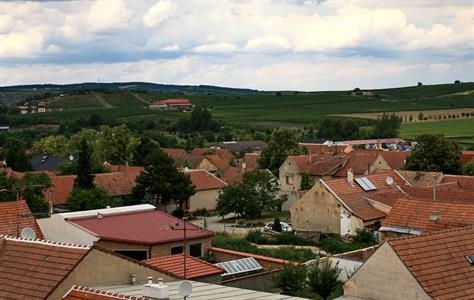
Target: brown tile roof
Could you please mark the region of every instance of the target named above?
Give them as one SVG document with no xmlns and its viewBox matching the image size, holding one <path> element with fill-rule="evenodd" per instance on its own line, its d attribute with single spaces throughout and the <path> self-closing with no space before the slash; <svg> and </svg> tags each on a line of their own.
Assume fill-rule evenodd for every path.
<svg viewBox="0 0 474 300">
<path fill-rule="evenodd" d="M 144 263 L 157 268 L 177 278 L 184 278 L 184 254 L 179 254 L 175 255 L 154 258 L 143 261 Z M 186 279 L 192 279 L 209 276 L 221 274 L 225 272 L 224 270 L 205 261 L 188 255 L 186 255 Z"/>
<path fill-rule="evenodd" d="M 320 144 L 304 143 L 300 143 L 297 145 L 301 148 L 306 148 L 308 152 L 312 154 L 312 155 L 319 154 L 330 154 L 328 155 L 341 154 L 348 153 L 352 151 L 352 149 L 346 145 L 328 145 Z"/>
<path fill-rule="evenodd" d="M 433 299 L 442 300 L 457 299 L 455 300 L 473 299 L 474 291 L 474 266 L 469 263 L 465 256 L 470 255 L 474 255 L 474 227 L 459 228 L 436 232 L 429 234 L 389 240 L 388 242 L 398 256 L 422 287 Z"/>
<path fill-rule="evenodd" d="M 343 177 L 347 176 L 348 169 L 352 169 L 353 173 L 360 175 L 364 174 L 368 171 L 369 167 L 373 165 L 379 154 L 378 151 L 355 150 L 349 154 L 349 158 L 347 163 L 334 175 L 338 177 Z"/>
<path fill-rule="evenodd" d="M 463 202 L 474 202 L 474 191 L 457 189 L 439 188 L 439 186 L 436 190 L 436 200 L 440 201 Z M 433 199 L 433 188 L 431 187 L 424 188 L 420 187 L 412 187 L 406 186 L 402 188 L 406 193 L 410 195 L 411 198 L 424 199 Z"/>
<path fill-rule="evenodd" d="M 395 190 L 397 191 L 389 191 L 377 193 L 369 194 L 366 198 L 380 203 L 390 207 L 394 207 L 393 206 L 399 198 L 407 197 L 407 194 L 399 190 Z"/>
<path fill-rule="evenodd" d="M 457 227 L 461 227 L 470 225 L 474 225 L 474 200 L 472 203 L 462 202 L 445 202 L 425 200 L 407 199 L 399 199 L 395 203 L 390 212 L 383 222 L 383 227 L 399 227 L 416 229 L 424 233 Z M 430 216 L 436 213 L 438 214 L 439 219 L 435 221 L 430 221 Z"/>
<path fill-rule="evenodd" d="M 41 239 L 43 236 L 34 216 L 32 214 L 27 204 L 24 200 L 17 201 L 0 202 L 0 235 L 4 235 L 19 236 L 24 228 L 28 227 L 32 228 L 35 232 L 37 238 Z"/>
<path fill-rule="evenodd" d="M 0 238 L 0 299 L 45 299 L 56 287 L 75 267 L 87 253 L 90 247 L 67 245 L 62 245 L 57 243 L 34 240 L 27 240 L 8 237 Z"/>
<path fill-rule="evenodd" d="M 95 174 L 94 183 L 99 187 L 104 189 L 108 195 L 113 197 L 131 194 L 132 190 L 135 185 L 135 178 L 140 174 L 134 169 L 128 172 L 118 172 Z M 66 204 L 68 198 L 73 188 L 75 175 L 68 175 L 64 176 L 50 176 L 52 185 L 50 189 L 53 205 L 62 205 Z M 47 201 L 49 199 L 48 191 L 44 194 Z"/>
<path fill-rule="evenodd" d="M 224 172 L 223 176 L 223 180 L 228 184 L 231 185 L 235 185 L 241 183 L 243 180 L 243 173 L 240 168 L 236 167 L 230 167 Z"/>
<path fill-rule="evenodd" d="M 258 160 L 260 159 L 261 155 L 256 153 L 246 153 L 244 156 L 245 167 L 245 171 L 248 172 L 258 169 Z"/>
<path fill-rule="evenodd" d="M 138 296 L 129 296 L 121 294 L 108 291 L 99 290 L 99 289 L 90 288 L 74 285 L 66 294 L 62 299 L 67 300 L 141 300 L 145 298 Z"/>
<path fill-rule="evenodd" d="M 225 149 L 202 148 L 196 148 L 191 151 L 191 155 L 199 156 L 216 155 L 217 155 L 222 159 L 226 161 L 229 161 L 233 159 L 233 154 L 229 151 Z"/>
<path fill-rule="evenodd" d="M 185 174 L 189 175 L 191 180 L 195 187 L 197 192 L 198 191 L 208 190 L 215 189 L 220 189 L 224 188 L 227 184 L 223 181 L 205 170 L 188 170 L 184 172 L 186 173 Z"/>
<path fill-rule="evenodd" d="M 469 190 L 474 190 L 474 176 L 470 176 L 450 175 L 444 175 L 442 179 L 441 183 L 455 183 L 457 188 Z"/>
<path fill-rule="evenodd" d="M 383 159 L 387 162 L 391 169 L 395 170 L 399 170 L 403 168 L 405 166 L 406 160 L 409 154 L 409 152 L 392 151 L 379 151 L 379 152 Z"/>
<path fill-rule="evenodd" d="M 218 155 L 216 154 L 212 154 L 214 155 L 209 155 L 205 156 L 209 161 L 209 162 L 222 172 L 223 172 L 228 168 L 230 167 L 229 163 L 230 162 L 223 159 Z"/>
<path fill-rule="evenodd" d="M 174 164 L 176 168 L 182 168 L 187 167 L 195 169 L 198 168 L 202 161 L 206 159 L 206 157 L 202 156 L 198 156 L 186 155 L 184 156 L 172 156 L 173 160 L 174 160 Z"/>
<path fill-rule="evenodd" d="M 347 161 L 346 157 L 339 155 L 332 156 L 334 155 L 316 154 L 318 155 L 312 155 L 310 161 L 309 155 L 299 155 L 289 156 L 290 159 L 294 161 L 297 165 L 301 172 L 306 172 L 311 175 L 315 176 L 319 176 L 332 175 L 339 170 L 342 165 Z"/>
<path fill-rule="evenodd" d="M 342 200 L 343 204 L 349 208 L 354 214 L 365 221 L 386 217 L 384 213 L 372 207 L 367 198 L 374 194 L 377 194 L 381 192 L 395 192 L 398 190 L 398 186 L 404 186 L 406 182 L 394 170 L 383 174 L 375 174 L 366 176 L 373 184 L 377 189 L 373 191 L 365 191 L 354 181 L 353 186 L 348 182 L 346 178 L 342 179 L 335 179 L 327 181 L 321 180 L 322 183 L 326 185 Z M 390 185 L 386 184 L 386 178 L 390 176 L 394 179 L 394 184 Z"/>
<path fill-rule="evenodd" d="M 415 171 L 399 170 L 398 172 L 413 186 L 418 187 L 422 187 L 431 186 L 433 183 L 433 175 L 437 175 L 436 176 L 437 183 L 441 183 L 442 178 L 444 173 L 440 172 L 431 172 Z"/>
<path fill-rule="evenodd" d="M 187 153 L 184 149 L 172 148 L 161 148 L 161 150 L 170 156 L 186 156 L 187 154 Z"/>
</svg>

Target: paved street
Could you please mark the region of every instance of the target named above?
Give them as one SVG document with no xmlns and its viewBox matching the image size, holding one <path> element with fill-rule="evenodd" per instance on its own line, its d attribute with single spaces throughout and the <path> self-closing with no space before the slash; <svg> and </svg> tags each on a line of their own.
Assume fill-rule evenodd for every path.
<svg viewBox="0 0 474 300">
<path fill-rule="evenodd" d="M 216 216 L 212 216 L 206 218 L 207 227 L 206 228 L 212 231 L 218 232 L 240 233 L 244 234 L 251 230 L 263 230 L 263 227 L 244 228 L 240 227 L 233 227 L 234 223 L 222 223 L 222 217 Z M 204 220 L 205 219 L 201 218 L 196 220 L 190 221 L 194 224 L 204 227 Z M 226 219 L 230 218 L 234 216 L 233 213 L 225 216 Z"/>
</svg>

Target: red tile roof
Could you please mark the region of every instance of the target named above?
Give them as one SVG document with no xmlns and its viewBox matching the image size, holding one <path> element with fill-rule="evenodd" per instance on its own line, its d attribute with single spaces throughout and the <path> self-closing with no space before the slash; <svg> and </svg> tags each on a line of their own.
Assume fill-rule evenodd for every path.
<svg viewBox="0 0 474 300">
<path fill-rule="evenodd" d="M 0 202 L 0 235 L 4 235 L 19 236 L 24 228 L 28 227 L 32 228 L 35 232 L 37 238 L 41 239 L 43 236 L 34 216 L 32 214 L 27 204 L 24 200 L 17 201 Z M 17 229 L 19 231 L 17 234 Z"/>
<path fill-rule="evenodd" d="M 403 168 L 405 166 L 406 160 L 409 154 L 409 152 L 392 151 L 379 151 L 380 154 L 390 167 L 391 169 L 395 170 L 399 170 Z"/>
<path fill-rule="evenodd" d="M 74 285 L 66 294 L 62 299 L 67 300 L 141 300 L 145 298 L 138 296 L 129 296 L 108 291 L 106 291 Z"/>
<path fill-rule="evenodd" d="M 443 175 L 441 183 L 455 183 L 457 188 L 470 190 L 474 190 L 474 176 L 470 176 L 450 175 Z"/>
<path fill-rule="evenodd" d="M 216 155 L 217 155 L 222 159 L 227 162 L 234 158 L 231 152 L 225 149 L 202 148 L 196 148 L 192 150 L 191 155 L 199 156 Z"/>
<path fill-rule="evenodd" d="M 469 299 L 473 299 L 474 291 L 474 266 L 469 263 L 465 256 L 470 255 L 474 255 L 474 227 L 464 227 L 462 228 L 452 229 L 419 236 L 414 236 L 390 240 L 388 242 L 398 256 L 422 287 L 433 299 L 444 300 L 457 299 L 455 300 Z"/>
<path fill-rule="evenodd" d="M 260 154 L 252 153 L 246 153 L 244 156 L 245 168 L 245 172 L 250 172 L 254 170 L 258 169 L 258 160 L 259 160 L 261 156 Z"/>
<path fill-rule="evenodd" d="M 473 158 L 474 160 L 474 151 L 462 151 L 463 159 L 463 163 L 465 164 L 469 163 Z"/>
<path fill-rule="evenodd" d="M 165 99 L 158 101 L 153 102 L 152 106 L 153 105 L 160 105 L 179 106 L 187 106 L 192 105 L 192 104 L 189 99 L 183 98 L 177 98 L 175 99 Z"/>
<path fill-rule="evenodd" d="M 459 189 L 439 188 L 439 186 L 436 190 L 436 200 L 441 201 L 464 202 L 474 202 L 474 191 L 464 190 Z M 433 187 L 422 188 L 424 187 L 412 187 L 406 186 L 402 189 L 413 198 L 422 199 L 433 199 Z"/>
<path fill-rule="evenodd" d="M 462 202 L 445 202 L 425 200 L 407 199 L 398 199 L 390 212 L 383 222 L 383 227 L 400 227 L 416 229 L 420 230 L 422 233 L 426 233 L 438 230 L 474 225 L 474 200 L 472 203 Z M 435 221 L 430 221 L 430 216 L 435 213 L 438 213 L 439 219 Z"/>
<path fill-rule="evenodd" d="M 306 148 L 308 152 L 309 153 L 313 155 L 320 154 L 332 154 L 330 155 L 348 153 L 352 151 L 353 150 L 346 145 L 328 145 L 320 144 L 304 143 L 300 143 L 297 145 L 301 148 Z"/>
<path fill-rule="evenodd" d="M 223 159 L 218 155 L 216 154 L 212 154 L 214 155 L 209 155 L 205 156 L 209 161 L 209 162 L 222 172 L 223 172 L 228 168 L 230 167 L 229 163 L 230 162 Z"/>
<path fill-rule="evenodd" d="M 179 254 L 175 255 L 154 258 L 143 261 L 144 263 L 157 268 L 177 278 L 184 278 L 184 254 Z M 205 261 L 188 255 L 186 255 L 186 279 L 193 279 L 203 277 L 211 276 L 221 274 L 225 272 L 224 270 Z"/>
<path fill-rule="evenodd" d="M 331 189 L 354 214 L 363 220 L 366 221 L 384 217 L 386 214 L 372 207 L 367 199 L 369 197 L 374 194 L 377 194 L 381 192 L 394 192 L 398 191 L 397 186 L 404 186 L 406 182 L 394 170 L 383 174 L 375 174 L 366 176 L 373 184 L 377 189 L 373 191 L 365 191 L 354 181 L 353 186 L 345 179 L 335 179 L 327 181 L 320 180 Z M 390 185 L 386 184 L 386 178 L 390 176 L 394 179 L 394 184 Z"/>
<path fill-rule="evenodd" d="M 113 215 L 104 215 L 100 220 L 97 216 L 67 220 L 71 223 L 88 231 L 103 240 L 111 241 L 124 242 L 136 244 L 151 245 L 181 241 L 183 240 L 183 220 L 182 220 L 158 210 L 150 211 L 117 214 Z M 206 238 L 210 237 L 214 234 L 207 230 L 203 230 L 191 223 L 186 222 L 187 232 L 187 239 L 193 239 Z M 171 229 L 171 226 L 178 223 L 179 225 L 176 230 Z"/>
<path fill-rule="evenodd" d="M 201 170 L 191 170 L 183 171 L 189 176 L 197 191 L 209 190 L 216 189 L 222 189 L 228 184 L 205 170 L 199 169 Z"/>
<path fill-rule="evenodd" d="M 45 299 L 56 287 L 75 267 L 88 252 L 90 248 L 82 246 L 63 246 L 52 242 L 36 241 L 4 237 L 0 239 L 0 299 Z"/>
<path fill-rule="evenodd" d="M 343 177 L 347 176 L 348 169 L 352 169 L 353 173 L 359 175 L 366 174 L 370 166 L 374 166 L 373 165 L 379 155 L 378 151 L 355 150 L 349 154 L 349 159 L 347 163 L 334 175 L 338 177 Z"/>
<path fill-rule="evenodd" d="M 51 197 L 53 205 L 62 205 L 66 204 L 68 198 L 72 190 L 74 183 L 75 175 L 67 175 L 65 176 L 50 176 L 52 187 L 45 194 L 45 198 L 48 202 L 49 195 L 49 191 L 51 193 Z"/>
</svg>

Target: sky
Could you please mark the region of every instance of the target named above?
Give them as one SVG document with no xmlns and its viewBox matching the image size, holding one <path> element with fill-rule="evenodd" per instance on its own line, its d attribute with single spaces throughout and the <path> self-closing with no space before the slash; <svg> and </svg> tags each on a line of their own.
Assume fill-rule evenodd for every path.
<svg viewBox="0 0 474 300">
<path fill-rule="evenodd" d="M 425 84 L 450 83 L 455 80 L 474 81 L 474 1 L 387 0 L 383 1 L 324 1 L 282 0 L 274 1 L 186 0 L 132 1 L 109 0 L 105 1 L 88 1 L 0 2 L 0 86 L 43 83 L 111 82 L 140 81 L 169 84 L 201 84 L 269 90 L 331 90 L 392 87 L 414 85 L 419 81 Z"/>
</svg>

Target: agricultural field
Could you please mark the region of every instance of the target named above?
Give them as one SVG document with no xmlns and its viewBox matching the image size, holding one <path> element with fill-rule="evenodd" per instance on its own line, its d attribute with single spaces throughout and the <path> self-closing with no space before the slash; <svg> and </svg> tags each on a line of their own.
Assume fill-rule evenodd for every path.
<svg viewBox="0 0 474 300">
<path fill-rule="evenodd" d="M 465 119 L 474 118 L 474 108 L 462 108 L 460 109 L 451 109 L 435 110 L 413 111 L 404 111 L 394 112 L 394 114 L 401 118 L 402 118 L 403 122 L 420 122 L 420 117 L 422 117 L 421 122 L 430 122 L 442 120 L 450 119 L 454 116 L 459 119 Z M 369 119 L 377 119 L 382 116 L 382 113 L 357 113 L 355 114 L 345 114 L 333 115 L 335 116 L 356 118 Z M 422 113 L 420 116 L 420 112 Z"/>
<path fill-rule="evenodd" d="M 103 107 L 103 106 L 97 99 L 94 94 L 83 94 L 79 95 L 70 95 L 62 97 L 63 96 L 56 96 L 48 101 L 47 102 L 49 107 L 54 108 L 73 109 Z"/>
</svg>

